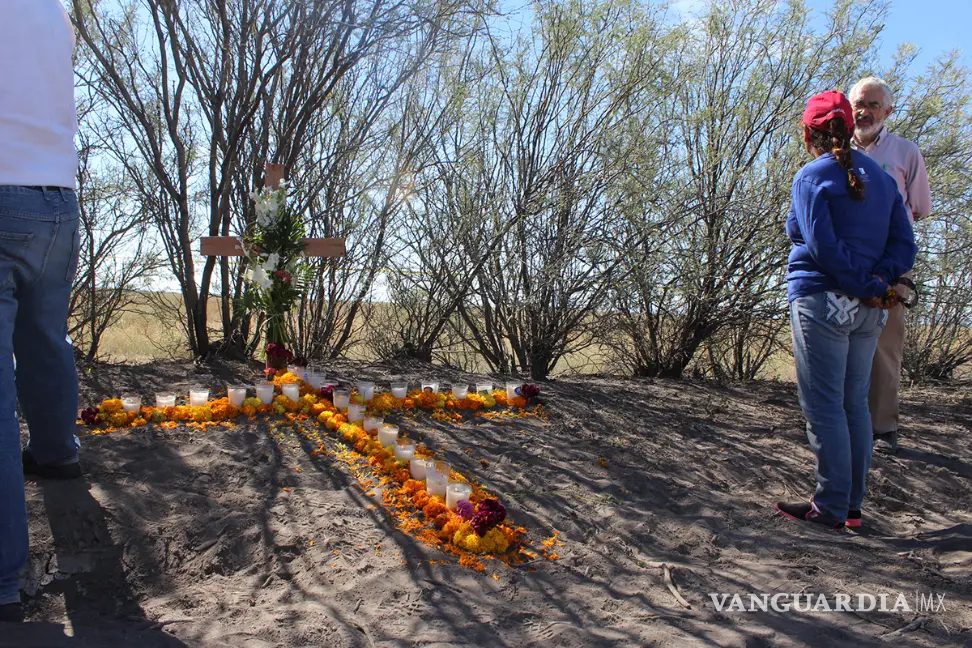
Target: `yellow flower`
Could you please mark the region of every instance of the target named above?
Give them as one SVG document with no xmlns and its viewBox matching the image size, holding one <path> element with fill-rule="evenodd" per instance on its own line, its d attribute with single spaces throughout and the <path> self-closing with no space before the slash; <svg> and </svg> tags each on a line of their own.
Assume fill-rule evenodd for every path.
<svg viewBox="0 0 972 648">
<path fill-rule="evenodd" d="M 104 400 L 99 408 L 99 410 L 110 414 L 124 411 L 122 400 L 118 398 Z"/>
<path fill-rule="evenodd" d="M 193 422 L 202 422 L 211 421 L 213 418 L 212 412 L 209 407 L 204 405 L 205 406 L 192 406 L 190 409 L 190 417 Z"/>
<path fill-rule="evenodd" d="M 468 551 L 475 553 L 480 553 L 481 549 L 480 544 L 480 538 L 476 534 L 472 533 L 467 535 L 466 535 L 463 541 L 463 547 Z"/>
<path fill-rule="evenodd" d="M 123 412 L 115 412 L 110 415 L 108 420 L 112 427 L 126 427 L 130 424 L 130 420 L 127 412 L 121 411 Z"/>
</svg>

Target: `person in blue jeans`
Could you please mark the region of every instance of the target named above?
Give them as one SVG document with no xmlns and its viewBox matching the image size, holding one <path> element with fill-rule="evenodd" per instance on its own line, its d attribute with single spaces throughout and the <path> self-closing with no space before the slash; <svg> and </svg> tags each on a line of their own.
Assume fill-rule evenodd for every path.
<svg viewBox="0 0 972 648">
<path fill-rule="evenodd" d="M 872 361 L 878 338 L 888 316 L 886 309 L 896 304 L 896 293 L 888 288 L 913 266 L 917 250 L 911 225 L 894 179 L 867 155 L 850 149 L 855 122 L 849 100 L 841 92 L 829 91 L 811 97 L 803 117 L 805 146 L 814 159 L 796 174 L 792 188 L 792 204 L 785 228 L 791 241 L 787 277 L 799 401 L 805 417 L 808 441 L 816 457 L 816 491 L 809 502 L 777 503 L 775 509 L 788 518 L 812 522 L 835 528 L 859 525 L 874 442 L 867 399 Z"/>
<path fill-rule="evenodd" d="M 0 75 L 0 622 L 23 621 L 18 580 L 28 558 L 28 529 L 24 482 L 25 474 L 45 478 L 75 478 L 81 476 L 75 427 L 78 404 L 78 380 L 72 348 L 66 339 L 71 286 L 77 268 L 79 244 L 77 199 L 74 190 L 78 162 L 73 140 L 77 131 L 73 67 L 74 31 L 59 0 L 6 0 L 0 4 L 0 61 L 5 62 Z M 18 400 L 31 437 L 23 450 L 16 407 Z"/>
</svg>

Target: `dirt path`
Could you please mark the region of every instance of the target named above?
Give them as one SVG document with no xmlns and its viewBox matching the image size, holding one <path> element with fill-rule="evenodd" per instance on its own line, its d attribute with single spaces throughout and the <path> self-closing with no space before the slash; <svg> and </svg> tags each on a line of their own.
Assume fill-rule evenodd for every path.
<svg viewBox="0 0 972 648">
<path fill-rule="evenodd" d="M 28 484 L 32 549 L 28 580 L 30 624 L 0 636 L 0 646 L 272 647 L 321 646 L 815 646 L 841 645 L 956 646 L 972 644 L 972 404 L 967 387 L 907 392 L 904 450 L 896 458 L 876 455 L 865 513 L 871 525 L 864 533 L 836 533 L 804 527 L 770 514 L 776 498 L 805 498 L 812 484 L 812 463 L 792 385 L 763 384 L 734 388 L 689 383 L 587 379 L 543 384 L 550 420 L 476 421 L 456 428 L 423 418 L 402 424 L 499 495 L 534 542 L 560 531 L 559 561 L 542 560 L 513 569 L 492 561 L 484 574 L 460 567 L 453 559 L 397 531 L 374 498 L 366 497 L 344 465 L 325 455 L 312 456 L 305 438 L 271 431 L 266 423 L 204 432 L 154 429 L 83 439 L 87 480 L 76 483 Z M 717 612 L 708 594 L 761 593 L 848 594 L 905 595 L 913 606 L 915 591 L 944 595 L 945 610 L 927 613 Z M 85 395 L 92 399 L 133 389 L 149 395 L 155 388 L 254 376 L 251 367 L 227 365 L 194 373 L 192 366 L 162 363 L 144 367 L 99 367 L 85 378 Z M 448 371 L 417 366 L 338 366 L 340 378 L 454 378 Z M 688 609 L 677 602 L 656 562 L 666 562 Z"/>
</svg>

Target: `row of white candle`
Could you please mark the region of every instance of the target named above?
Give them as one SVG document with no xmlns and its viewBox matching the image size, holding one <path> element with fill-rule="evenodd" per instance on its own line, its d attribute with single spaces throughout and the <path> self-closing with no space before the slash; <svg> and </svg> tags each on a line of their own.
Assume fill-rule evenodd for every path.
<svg viewBox="0 0 972 648">
<path fill-rule="evenodd" d="M 340 410 L 348 409 L 350 422 L 361 421 L 365 410 L 363 405 L 350 405 L 350 390 L 333 390 L 332 400 L 335 407 Z M 247 386 L 229 385 L 227 389 L 227 395 L 231 405 L 241 407 L 246 397 Z M 194 387 L 189 390 L 190 405 L 195 406 L 205 405 L 209 401 L 210 391 L 202 387 Z M 264 404 L 272 404 L 274 393 L 274 383 L 266 383 L 255 386 L 256 397 Z M 171 393 L 158 393 L 156 397 L 156 408 L 174 407 L 176 403 L 176 395 Z M 366 401 L 374 398 L 374 382 L 359 381 L 356 386 L 358 392 Z M 123 406 L 126 411 L 137 411 L 141 406 L 141 397 L 134 395 L 122 396 Z M 295 402 L 299 399 L 299 384 L 283 384 L 282 389 L 283 395 Z M 403 399 L 407 394 L 407 382 L 391 383 L 392 396 Z M 452 396 L 457 399 L 468 398 L 469 385 L 452 384 Z M 507 382 L 505 385 L 508 399 L 517 396 L 523 383 L 518 382 Z M 316 389 L 335 384 L 325 382 L 322 374 L 314 374 L 315 380 L 309 384 Z M 493 383 L 476 383 L 476 393 L 491 392 Z M 423 391 L 437 392 L 439 386 L 436 382 L 421 383 Z M 315 379 L 320 377 L 320 383 Z"/>
<path fill-rule="evenodd" d="M 236 407 L 242 407 L 247 393 L 247 387 L 240 385 L 228 385 L 227 390 L 227 396 L 230 404 Z M 210 396 L 210 390 L 203 387 L 194 387 L 189 390 L 189 405 L 194 406 L 202 406 L 208 403 Z M 274 395 L 274 383 L 268 383 L 255 386 L 256 397 L 264 404 L 272 403 Z M 160 408 L 175 407 L 177 396 L 173 393 L 156 393 L 156 407 Z M 126 395 L 121 398 L 123 406 L 126 411 L 138 411 L 141 406 L 141 397 L 137 395 Z M 282 391 L 285 396 L 294 401 L 299 400 L 299 384 L 287 384 L 282 386 Z"/>
<path fill-rule="evenodd" d="M 410 472 L 413 479 L 426 481 L 428 493 L 444 498 L 448 508 L 454 510 L 460 501 L 468 501 L 471 494 L 471 486 L 463 482 L 450 482 L 451 466 L 446 462 L 421 459 L 414 456 L 416 445 L 406 439 L 399 439 L 399 426 L 385 423 L 380 417 L 365 417 L 363 428 L 367 431 L 376 431 L 379 443 L 386 448 L 393 448 L 396 460 L 409 462 Z"/>
<path fill-rule="evenodd" d="M 308 370 L 306 367 L 296 366 L 289 366 L 288 371 L 313 387 L 318 390 L 327 385 L 336 385 L 326 381 L 325 374 Z M 366 400 L 370 400 L 374 397 L 375 383 L 370 381 L 359 381 L 354 384 L 358 393 Z M 455 399 L 462 399 L 468 396 L 471 384 L 459 384 L 453 383 L 450 388 Z M 390 387 L 392 395 L 397 398 L 406 398 L 408 386 L 406 382 L 391 382 Z M 508 399 L 518 395 L 523 382 L 506 382 L 505 387 Z M 420 383 L 422 391 L 439 392 L 440 383 L 434 381 Z M 491 392 L 494 384 L 490 382 L 476 382 L 475 387 L 476 393 Z M 336 393 L 343 395 L 346 391 L 350 397 L 349 390 L 336 390 Z M 336 404 L 340 409 L 348 405 L 340 406 Z"/>
</svg>

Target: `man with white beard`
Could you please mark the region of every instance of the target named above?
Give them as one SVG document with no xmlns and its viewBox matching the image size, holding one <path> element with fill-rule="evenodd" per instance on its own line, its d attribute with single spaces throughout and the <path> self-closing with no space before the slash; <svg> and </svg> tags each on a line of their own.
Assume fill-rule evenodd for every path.
<svg viewBox="0 0 972 648">
<path fill-rule="evenodd" d="M 862 79 L 855 84 L 849 95 L 854 114 L 856 128 L 851 145 L 881 164 L 883 169 L 894 178 L 912 223 L 928 216 L 931 210 L 931 196 L 924 160 L 916 144 L 885 130 L 885 122 L 894 110 L 893 94 L 887 83 L 881 79 L 871 76 Z M 888 311 L 888 321 L 880 337 L 872 368 L 869 403 L 875 440 L 879 448 L 895 453 L 898 448 L 899 393 L 903 352 L 905 343 L 904 306 L 898 305 Z M 905 299 L 909 290 L 900 285 L 895 287 Z"/>
</svg>

